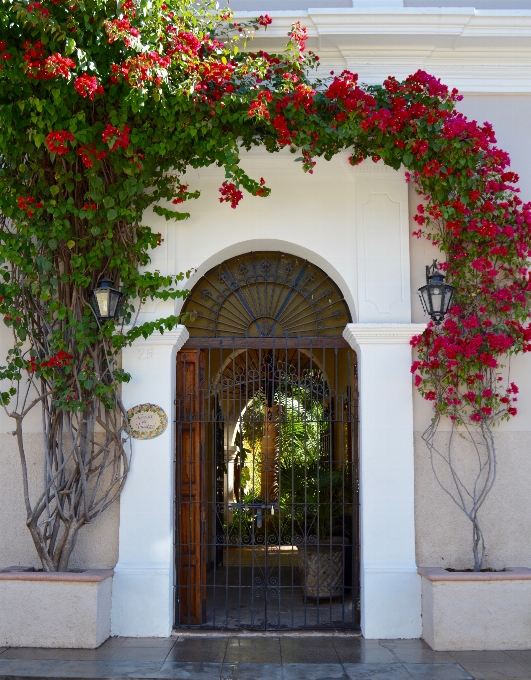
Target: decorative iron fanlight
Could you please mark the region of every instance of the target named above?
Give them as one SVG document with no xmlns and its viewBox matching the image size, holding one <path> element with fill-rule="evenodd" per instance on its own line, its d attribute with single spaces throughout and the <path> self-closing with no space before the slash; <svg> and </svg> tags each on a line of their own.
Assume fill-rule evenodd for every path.
<svg viewBox="0 0 531 680">
<path fill-rule="evenodd" d="M 434 260 L 432 266 L 426 266 L 426 285 L 422 286 L 418 291 L 424 310 L 431 318 L 437 326 L 441 323 L 449 308 L 452 300 L 455 289 L 453 286 L 444 282 L 445 276 L 438 268 L 437 260 Z"/>
<path fill-rule="evenodd" d="M 120 309 L 126 295 L 120 291 L 113 288 L 113 281 L 105 275 L 99 282 L 99 286 L 90 293 L 90 302 L 99 321 L 103 323 L 113 319 L 117 319 Z"/>
</svg>

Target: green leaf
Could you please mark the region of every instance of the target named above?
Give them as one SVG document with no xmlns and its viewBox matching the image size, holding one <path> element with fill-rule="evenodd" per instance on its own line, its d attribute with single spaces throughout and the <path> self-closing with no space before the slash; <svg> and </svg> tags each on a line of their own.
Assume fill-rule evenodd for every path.
<svg viewBox="0 0 531 680">
<path fill-rule="evenodd" d="M 165 217 L 166 221 L 173 219 L 180 221 L 188 219 L 190 217 L 190 213 L 186 212 L 181 212 L 167 209 L 158 205 L 153 206 L 153 211 L 160 216 Z"/>
<path fill-rule="evenodd" d="M 51 192 L 52 196 L 56 196 L 59 192 L 60 191 L 60 187 L 57 185 L 51 185 L 50 188 L 50 194 Z"/>
<path fill-rule="evenodd" d="M 76 47 L 76 43 L 74 39 L 72 38 L 67 38 L 66 42 L 65 53 L 66 55 L 70 54 L 74 51 Z"/>
</svg>

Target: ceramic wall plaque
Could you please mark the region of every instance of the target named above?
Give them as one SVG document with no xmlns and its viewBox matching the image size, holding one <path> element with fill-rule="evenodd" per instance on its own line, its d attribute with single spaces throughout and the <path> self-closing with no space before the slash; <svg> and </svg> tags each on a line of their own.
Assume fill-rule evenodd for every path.
<svg viewBox="0 0 531 680">
<path fill-rule="evenodd" d="M 166 413 L 160 406 L 147 403 L 134 406 L 127 411 L 132 437 L 138 439 L 152 439 L 157 437 L 163 433 L 167 428 L 168 420 Z"/>
</svg>

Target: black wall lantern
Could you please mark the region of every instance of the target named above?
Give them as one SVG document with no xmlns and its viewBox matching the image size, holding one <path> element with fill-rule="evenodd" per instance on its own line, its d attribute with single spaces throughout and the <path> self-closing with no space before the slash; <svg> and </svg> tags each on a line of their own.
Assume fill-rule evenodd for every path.
<svg viewBox="0 0 531 680">
<path fill-rule="evenodd" d="M 113 281 L 105 275 L 99 282 L 99 286 L 90 293 L 90 302 L 99 321 L 103 323 L 113 319 L 117 319 L 120 308 L 125 298 L 125 294 L 113 288 Z"/>
<path fill-rule="evenodd" d="M 450 306 L 455 289 L 453 286 L 444 282 L 445 276 L 438 270 L 437 260 L 434 260 L 432 266 L 426 266 L 426 285 L 422 286 L 418 291 L 425 312 L 429 315 L 436 325 L 440 325 Z"/>
</svg>

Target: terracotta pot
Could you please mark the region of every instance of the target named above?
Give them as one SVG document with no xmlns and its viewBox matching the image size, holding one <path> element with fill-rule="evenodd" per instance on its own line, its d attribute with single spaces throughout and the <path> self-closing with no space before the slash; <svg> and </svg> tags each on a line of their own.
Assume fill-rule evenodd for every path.
<svg viewBox="0 0 531 680">
<path fill-rule="evenodd" d="M 331 541 L 324 541 L 318 545 L 304 545 L 299 548 L 299 567 L 304 597 L 318 600 L 342 597 L 344 588 L 343 577 L 343 550 L 342 539 L 338 538 Z"/>
</svg>

